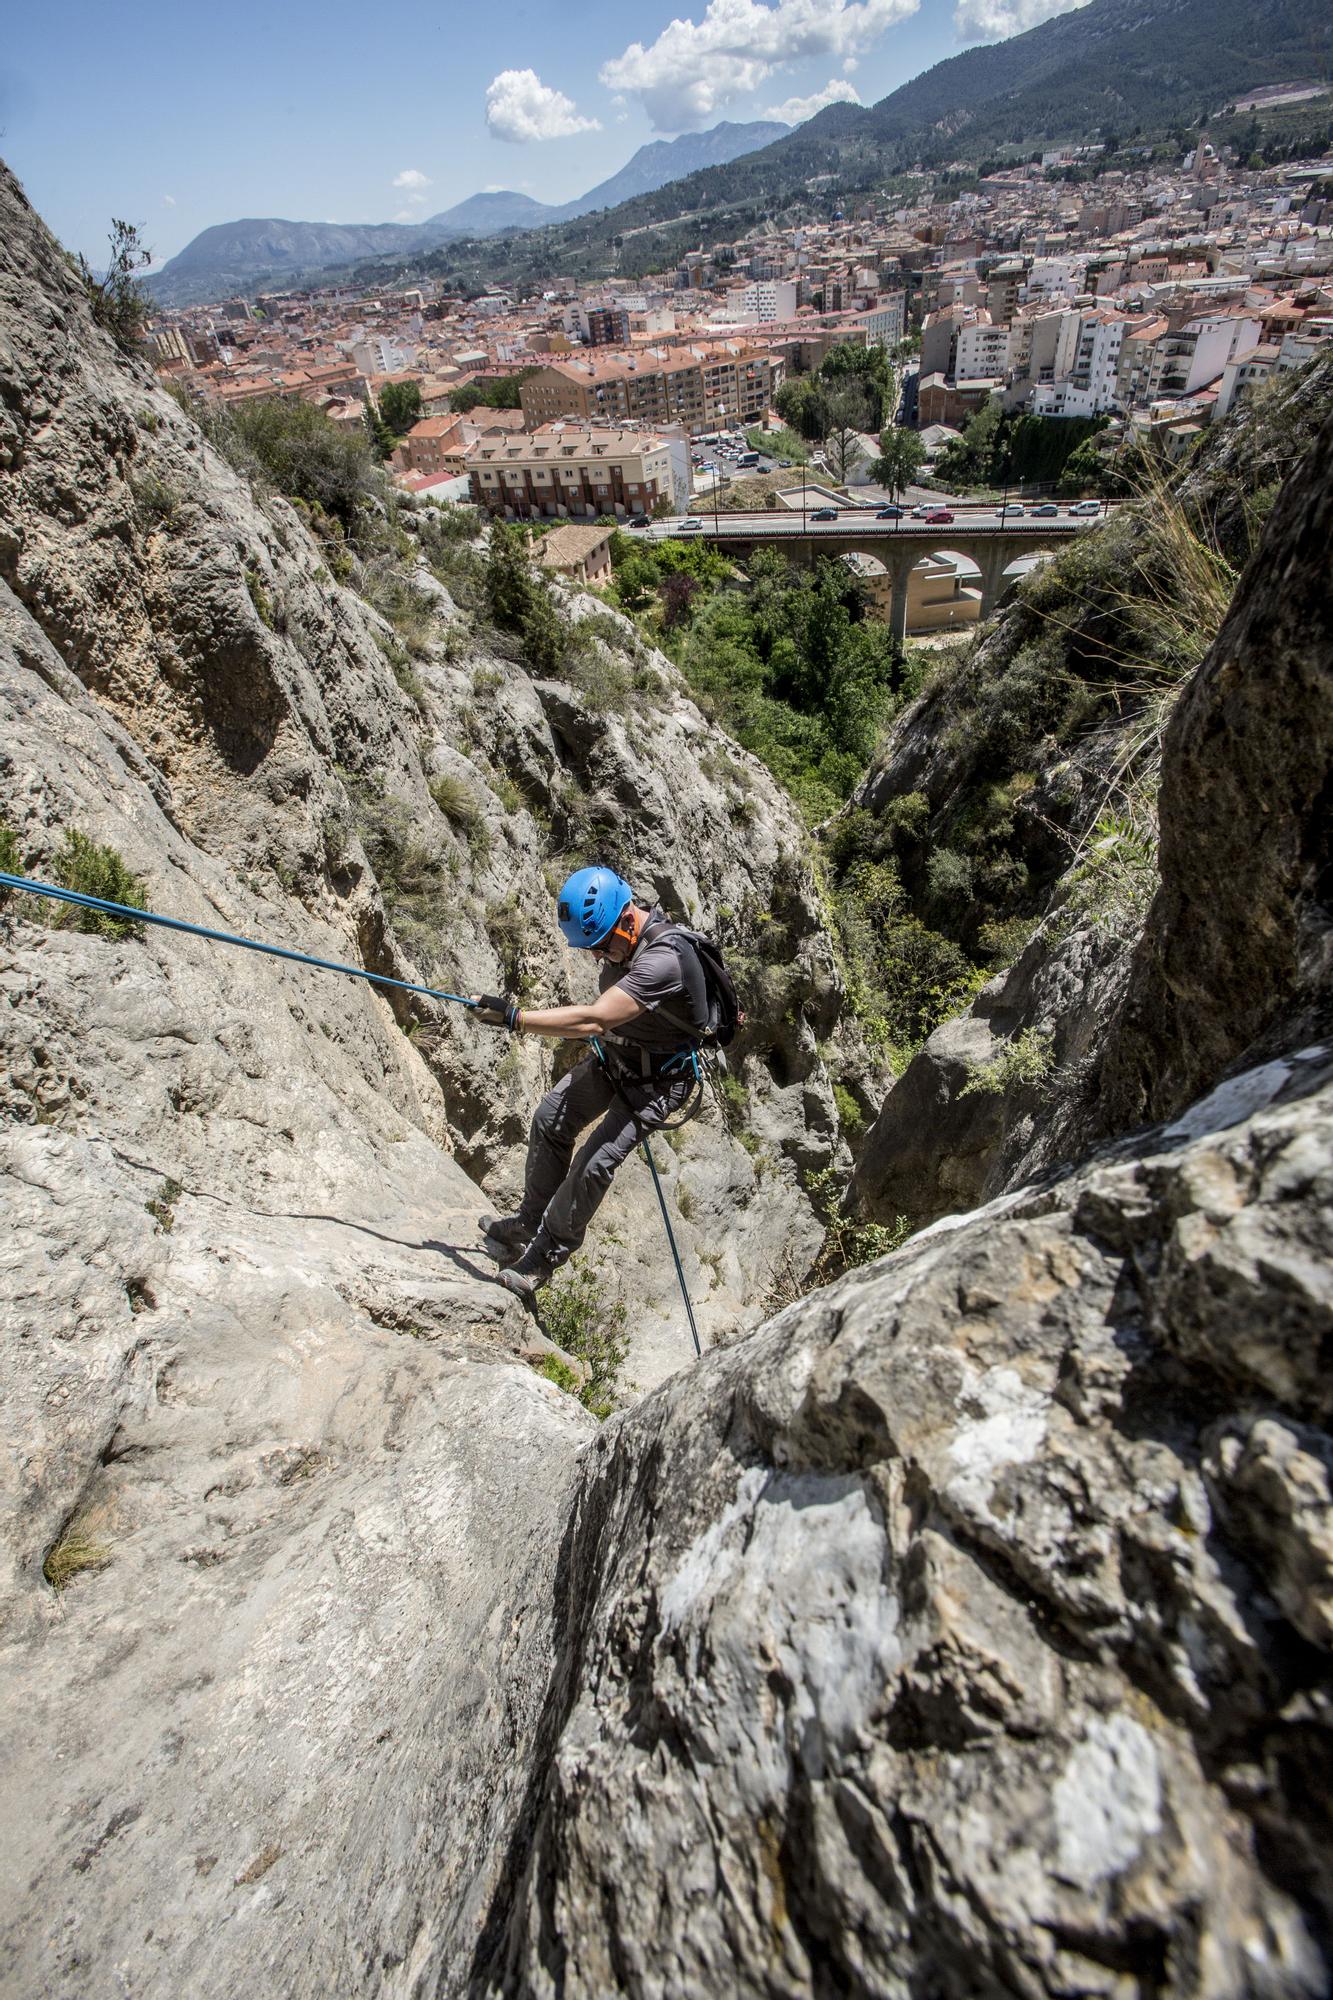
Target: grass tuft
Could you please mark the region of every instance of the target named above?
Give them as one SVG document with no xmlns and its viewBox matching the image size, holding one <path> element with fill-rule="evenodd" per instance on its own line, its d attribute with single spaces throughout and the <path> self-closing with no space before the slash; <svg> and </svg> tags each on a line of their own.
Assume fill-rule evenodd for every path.
<svg viewBox="0 0 1333 2000">
<path fill-rule="evenodd" d="M 76 1575 L 105 1567 L 111 1559 L 111 1545 L 99 1536 L 100 1517 L 95 1511 L 84 1515 L 75 1515 L 67 1524 L 43 1562 L 43 1577 L 56 1592 L 62 1592 Z"/>
</svg>

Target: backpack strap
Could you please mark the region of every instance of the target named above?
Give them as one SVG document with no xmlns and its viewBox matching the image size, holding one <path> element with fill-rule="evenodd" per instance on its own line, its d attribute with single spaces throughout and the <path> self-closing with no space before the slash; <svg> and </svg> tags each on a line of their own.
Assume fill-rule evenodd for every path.
<svg viewBox="0 0 1333 2000">
<path fill-rule="evenodd" d="M 654 1011 L 658 1018 L 679 1029 L 697 1045 L 707 1031 L 709 1012 L 706 981 L 703 968 L 684 927 L 665 920 L 645 928 L 629 959 L 628 966 L 632 966 L 641 951 L 651 944 L 667 942 L 676 953 L 692 1018 L 687 1018 L 660 1003 Z"/>
</svg>

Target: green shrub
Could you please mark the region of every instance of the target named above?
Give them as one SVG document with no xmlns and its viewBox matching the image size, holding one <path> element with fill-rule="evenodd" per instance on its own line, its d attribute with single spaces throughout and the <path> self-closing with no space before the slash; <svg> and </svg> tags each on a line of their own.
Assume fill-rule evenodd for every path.
<svg viewBox="0 0 1333 2000">
<path fill-rule="evenodd" d="M 429 790 L 436 805 L 455 830 L 463 837 L 475 855 L 489 850 L 490 836 L 483 808 L 475 789 L 464 779 L 454 774 L 440 774 L 430 781 Z"/>
<path fill-rule="evenodd" d="M 995 1057 L 984 1063 L 971 1065 L 969 1077 L 959 1092 L 960 1097 L 975 1095 L 1002 1095 L 1011 1088 L 1039 1084 L 1049 1075 L 1053 1062 L 1050 1034 L 1034 1028 L 1025 1030 L 1009 1042 Z"/>
<path fill-rule="evenodd" d="M 0 871 L 14 875 L 23 873 L 21 851 L 17 835 L 7 823 L 0 819 Z M 11 892 L 0 888 L 0 903 Z"/>
<path fill-rule="evenodd" d="M 825 1284 L 853 1268 L 896 1251 L 912 1232 L 908 1218 L 899 1215 L 892 1225 L 869 1221 L 843 1206 L 841 1177 L 833 1165 L 805 1177 L 804 1186 L 825 1226 L 825 1239 L 809 1275 L 806 1290 Z"/>
<path fill-rule="evenodd" d="M 834 1100 L 840 1125 L 850 1141 L 862 1136 L 866 1128 L 865 1118 L 860 1105 L 850 1089 L 840 1082 L 833 1085 Z"/>
<path fill-rule="evenodd" d="M 273 398 L 239 404 L 229 411 L 230 427 L 209 424 L 212 441 L 241 446 L 240 460 L 257 468 L 281 493 L 320 509 L 350 531 L 357 523 L 359 511 L 377 489 L 377 475 L 370 441 L 363 433 L 342 430 L 314 405 Z"/>
<path fill-rule="evenodd" d="M 168 527 L 173 523 L 180 505 L 180 496 L 171 485 L 152 472 L 143 471 L 129 474 L 128 481 L 136 517 L 145 528 Z"/>
<path fill-rule="evenodd" d="M 261 622 L 270 629 L 274 629 L 275 624 L 271 597 L 259 575 L 251 569 L 246 569 L 245 574 L 246 586 L 252 602 Z"/>
<path fill-rule="evenodd" d="M 607 1300 L 594 1270 L 577 1259 L 537 1293 L 537 1307 L 543 1330 L 551 1341 L 588 1368 L 588 1378 L 577 1391 L 581 1403 L 602 1421 L 613 1412 L 620 1374 L 629 1347 L 625 1332 L 626 1310 L 623 1303 Z"/>
<path fill-rule="evenodd" d="M 436 629 L 436 615 L 433 600 L 414 581 L 411 574 L 402 563 L 387 553 L 373 557 L 363 565 L 359 588 L 362 597 L 386 618 L 409 653 L 422 658 L 428 651 Z"/>
<path fill-rule="evenodd" d="M 971 897 L 974 880 L 974 865 L 969 858 L 946 847 L 934 850 L 930 855 L 927 866 L 927 877 L 931 894 L 946 900 Z"/>
<path fill-rule="evenodd" d="M 145 908 L 145 885 L 143 879 L 133 873 L 110 845 L 98 845 L 77 829 L 67 830 L 53 868 L 54 879 L 60 886 L 136 909 Z M 115 940 L 142 934 L 143 925 L 133 919 L 67 905 L 52 920 L 57 923 L 69 923 L 82 932 Z"/>
</svg>

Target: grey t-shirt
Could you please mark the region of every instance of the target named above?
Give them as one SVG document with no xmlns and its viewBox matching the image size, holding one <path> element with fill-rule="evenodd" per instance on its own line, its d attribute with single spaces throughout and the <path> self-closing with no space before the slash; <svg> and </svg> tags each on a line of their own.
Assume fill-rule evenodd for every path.
<svg viewBox="0 0 1333 2000">
<path fill-rule="evenodd" d="M 644 1013 L 613 1031 L 623 1040 L 656 1052 L 673 1051 L 692 1044 L 694 1039 L 689 1027 L 690 1011 L 678 955 L 668 942 L 651 942 L 642 949 L 628 968 L 602 963 L 599 976 L 600 993 L 617 984 L 645 1009 Z M 666 921 L 661 910 L 653 910 L 648 927 Z M 664 1005 L 676 1018 L 675 1022 L 662 1019 L 656 1010 Z"/>
</svg>

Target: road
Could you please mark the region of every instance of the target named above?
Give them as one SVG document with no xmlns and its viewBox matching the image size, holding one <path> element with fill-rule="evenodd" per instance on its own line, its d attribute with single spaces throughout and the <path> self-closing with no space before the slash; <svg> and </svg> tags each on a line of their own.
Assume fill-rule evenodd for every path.
<svg viewBox="0 0 1333 2000">
<path fill-rule="evenodd" d="M 997 505 L 960 505 L 952 509 L 953 523 L 933 524 L 907 513 L 899 520 L 877 520 L 874 509 L 840 506 L 836 521 L 816 521 L 811 510 L 803 513 L 782 508 L 746 513 L 720 511 L 717 516 L 702 514 L 692 517 L 701 522 L 701 529 L 684 528 L 682 516 L 665 519 L 637 532 L 653 541 L 703 533 L 708 539 L 801 538 L 844 540 L 850 537 L 892 540 L 895 536 L 918 536 L 937 543 L 946 539 L 950 528 L 967 535 L 996 530 L 1037 540 L 1054 532 L 1064 537 L 1082 527 L 1095 526 L 1107 510 L 1104 504 L 1096 515 L 1076 514 L 1068 503 L 1060 506 L 1054 515 L 1035 515 L 1030 508 L 1019 513 L 1013 505 L 1002 511 Z"/>
</svg>

